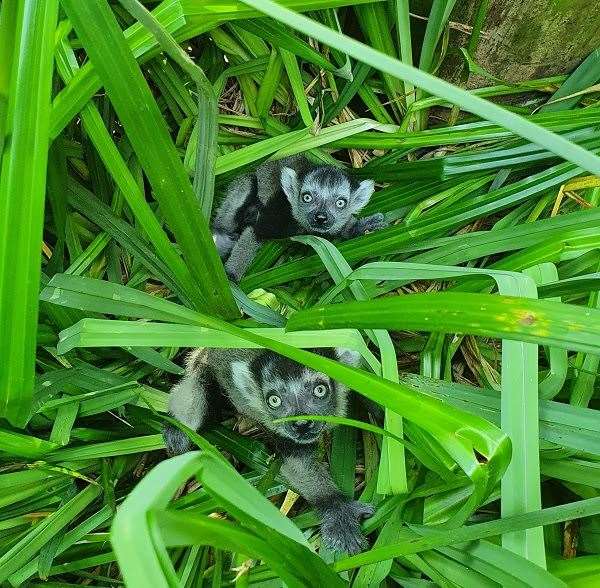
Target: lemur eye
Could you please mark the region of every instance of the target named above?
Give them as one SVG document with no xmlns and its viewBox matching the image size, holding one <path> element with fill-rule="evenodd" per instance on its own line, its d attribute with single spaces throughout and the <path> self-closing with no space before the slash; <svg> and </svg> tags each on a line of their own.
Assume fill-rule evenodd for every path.
<svg viewBox="0 0 600 588">
<path fill-rule="evenodd" d="M 278 408 L 281 404 L 281 398 L 278 396 L 274 394 L 268 396 L 267 401 L 268 405 L 272 408 Z"/>
<path fill-rule="evenodd" d="M 346 199 L 342 198 L 338 198 L 335 203 L 337 208 L 341 209 L 345 207 L 347 203 Z"/>
<path fill-rule="evenodd" d="M 325 397 L 328 391 L 328 389 L 326 385 L 322 384 L 319 384 L 314 387 L 313 392 L 313 393 L 316 397 L 321 398 Z"/>
<path fill-rule="evenodd" d="M 303 202 L 308 203 L 312 202 L 313 198 L 311 194 L 309 193 L 303 193 L 301 196 Z"/>
</svg>

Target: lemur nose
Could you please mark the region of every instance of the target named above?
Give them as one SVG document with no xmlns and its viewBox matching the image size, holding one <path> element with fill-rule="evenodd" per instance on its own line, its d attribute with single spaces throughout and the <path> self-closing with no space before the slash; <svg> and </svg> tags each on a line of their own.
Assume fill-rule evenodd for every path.
<svg viewBox="0 0 600 588">
<path fill-rule="evenodd" d="M 309 432 L 313 428 L 314 422 L 307 420 L 298 420 L 293 423 L 293 428 L 296 433 L 301 434 L 305 434 Z"/>
<path fill-rule="evenodd" d="M 315 220 L 317 224 L 321 225 L 325 224 L 328 220 L 328 218 L 326 214 L 321 213 L 317 213 L 315 216 Z"/>
</svg>

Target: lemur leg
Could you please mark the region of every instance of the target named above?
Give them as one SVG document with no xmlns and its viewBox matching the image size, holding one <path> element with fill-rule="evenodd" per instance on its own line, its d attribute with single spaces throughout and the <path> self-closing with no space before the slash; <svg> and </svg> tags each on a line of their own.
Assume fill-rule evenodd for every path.
<svg viewBox="0 0 600 588">
<path fill-rule="evenodd" d="M 236 242 L 239 237 L 238 235 L 231 235 L 223 232 L 217 231 L 213 231 L 213 240 L 214 242 L 220 257 L 223 261 L 227 259 Z"/>
<path fill-rule="evenodd" d="M 257 215 L 257 208 L 255 200 L 256 194 L 256 177 L 250 173 L 236 178 L 228 187 L 224 198 L 215 214 L 213 224 L 213 239 L 222 260 L 226 260 L 239 237 L 242 229 L 256 221 Z"/>
<path fill-rule="evenodd" d="M 314 450 L 309 447 L 297 446 L 284 450 L 281 473 L 296 490 L 304 497 L 319 514 L 321 518 L 321 534 L 324 544 L 331 549 L 350 554 L 357 553 L 368 546 L 368 542 L 362 533 L 360 527 L 360 522 L 364 519 L 370 517 L 374 511 L 372 505 L 351 500 L 344 496 L 334 483 L 327 465 L 318 461 L 314 454 Z"/>
<path fill-rule="evenodd" d="M 225 265 L 225 269 L 230 278 L 236 282 L 239 282 L 246 272 L 258 252 L 260 248 L 261 244 L 257 237 L 253 227 L 246 227 L 243 231 L 234 246 Z"/>
<path fill-rule="evenodd" d="M 205 426 L 210 412 L 208 393 L 208 388 L 198 372 L 189 370 L 178 384 L 172 388 L 169 398 L 169 413 L 175 418 L 196 432 Z M 185 433 L 176 427 L 168 424 L 163 431 L 167 452 L 171 455 L 177 455 L 191 450 L 191 443 Z"/>
<path fill-rule="evenodd" d="M 385 220 L 383 213 L 376 213 L 370 216 L 361 218 L 353 217 L 345 226 L 342 230 L 341 236 L 347 238 L 353 238 L 367 233 L 376 231 L 386 227 L 388 223 Z"/>
</svg>

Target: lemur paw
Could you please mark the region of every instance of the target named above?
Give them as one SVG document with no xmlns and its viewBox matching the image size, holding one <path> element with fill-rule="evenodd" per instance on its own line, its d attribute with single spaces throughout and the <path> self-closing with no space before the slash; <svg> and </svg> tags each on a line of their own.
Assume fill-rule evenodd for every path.
<svg viewBox="0 0 600 588">
<path fill-rule="evenodd" d="M 355 501 L 338 504 L 323 510 L 322 515 L 321 534 L 324 545 L 333 550 L 353 555 L 368 547 L 368 542 L 360 528 L 361 521 L 372 516 L 375 510 L 372 505 Z"/>
<path fill-rule="evenodd" d="M 242 272 L 235 264 L 228 262 L 224 264 L 226 274 L 229 279 L 236 284 L 240 283 L 244 273 L 243 269 Z"/>
<path fill-rule="evenodd" d="M 163 430 L 163 439 L 164 437 L 167 453 L 171 456 L 179 455 L 191 450 L 191 445 L 189 439 L 185 433 L 172 425 L 166 424 Z"/>
<path fill-rule="evenodd" d="M 388 224 L 385 220 L 385 217 L 383 213 L 376 213 L 372 215 L 363 219 L 362 218 L 361 229 L 362 233 L 365 234 L 373 232 L 384 228 L 388 226 Z"/>
</svg>

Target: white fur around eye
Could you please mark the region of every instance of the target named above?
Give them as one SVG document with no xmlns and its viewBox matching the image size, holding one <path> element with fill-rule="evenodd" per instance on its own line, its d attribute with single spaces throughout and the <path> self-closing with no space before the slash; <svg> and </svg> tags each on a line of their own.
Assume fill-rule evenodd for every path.
<svg viewBox="0 0 600 588">
<path fill-rule="evenodd" d="M 336 207 L 340 209 L 344 208 L 346 206 L 347 202 L 344 198 L 340 198 L 336 200 Z"/>
<path fill-rule="evenodd" d="M 317 398 L 321 398 L 325 397 L 328 391 L 328 389 L 326 385 L 322 384 L 318 384 L 313 388 L 313 393 Z"/>
<path fill-rule="evenodd" d="M 309 193 L 303 193 L 301 196 L 302 201 L 306 203 L 308 203 L 312 202 L 313 198 Z"/>
<path fill-rule="evenodd" d="M 281 398 L 274 394 L 272 394 L 268 396 L 267 401 L 268 405 L 272 408 L 278 408 L 281 404 Z"/>
</svg>

